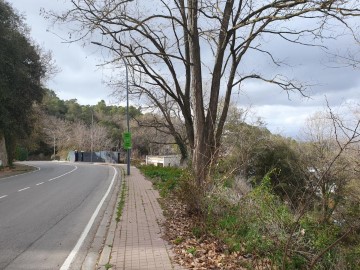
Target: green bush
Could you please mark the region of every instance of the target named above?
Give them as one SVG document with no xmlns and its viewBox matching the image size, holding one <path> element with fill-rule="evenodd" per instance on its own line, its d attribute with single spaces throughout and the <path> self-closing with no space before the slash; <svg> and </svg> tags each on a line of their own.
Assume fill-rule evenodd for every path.
<svg viewBox="0 0 360 270">
<path fill-rule="evenodd" d="M 150 179 L 151 179 L 154 185 L 159 191 L 162 197 L 166 197 L 170 193 L 180 200 L 183 204 L 187 206 L 188 212 L 192 214 L 202 214 L 204 209 L 204 191 L 199 189 L 196 184 L 194 180 L 193 174 L 188 170 L 174 167 L 160 167 L 152 165 L 144 165 L 138 167 L 143 174 Z"/>
<path fill-rule="evenodd" d="M 253 254 L 261 258 L 269 258 L 275 261 L 281 261 L 282 255 L 281 251 L 286 242 L 287 236 L 286 227 L 291 223 L 292 217 L 288 208 L 280 202 L 277 196 L 273 194 L 270 181 L 270 174 L 268 174 L 260 185 L 254 189 L 247 195 L 240 199 L 237 205 L 228 201 L 221 195 L 216 197 L 208 198 L 209 211 L 207 220 L 209 230 L 215 235 L 226 243 L 230 252 L 243 250 L 243 252 Z M 221 207 L 222 211 L 214 210 Z M 211 206 L 216 204 L 216 208 Z"/>
<path fill-rule="evenodd" d="M 159 189 L 160 193 L 162 196 L 166 196 L 169 192 L 174 191 L 174 189 L 178 186 L 180 177 L 182 176 L 183 172 L 183 170 L 179 168 L 171 167 L 161 167 L 150 165 L 143 165 L 145 166 L 140 166 L 138 167 L 143 174 L 154 182 L 154 185 Z"/>
<path fill-rule="evenodd" d="M 27 149 L 26 149 L 22 147 L 16 147 L 15 159 L 19 161 L 24 161 L 28 159 L 28 153 Z"/>
<path fill-rule="evenodd" d="M 257 268 L 256 263 L 270 262 L 272 269 L 309 269 L 311 265 L 314 269 L 358 269 L 360 253 L 359 236 L 355 231 L 341 241 L 337 241 L 349 228 L 344 225 L 333 223 L 319 223 L 317 209 L 307 209 L 303 212 L 294 210 L 290 205 L 282 200 L 281 196 L 274 191 L 273 180 L 280 171 L 273 170 L 266 174 L 260 183 L 247 194 L 237 198 L 231 184 L 232 180 L 215 183 L 212 189 L 205 191 L 197 188 L 193 175 L 187 171 L 175 168 L 148 166 L 143 166 L 139 168 L 147 177 L 151 178 L 159 189 L 162 195 L 175 194 L 183 203 L 188 205 L 190 210 L 198 209 L 197 215 L 199 222 L 192 227 L 192 232 L 198 239 L 207 234 L 215 237 L 227 245 L 227 252 L 239 252 L 245 255 L 251 254 L 254 258 L 253 267 Z M 311 264 L 315 258 L 315 263 Z"/>
<path fill-rule="evenodd" d="M 277 172 L 273 170 L 265 176 L 260 184 L 236 203 L 230 201 L 226 195 L 222 194 L 207 196 L 206 204 L 208 208 L 206 222 L 207 231 L 222 240 L 228 247 L 229 252 L 241 252 L 255 255 L 258 260 L 271 260 L 271 265 L 277 269 L 309 269 L 313 258 L 322 255 L 312 269 L 359 269 L 355 267 L 359 261 L 357 256 L 358 252 L 348 247 L 346 249 L 343 243 L 332 246 L 333 243 L 343 235 L 345 229 L 333 223 L 329 224 L 323 224 L 319 223 L 315 212 L 309 212 L 298 217 L 287 204 L 283 202 L 279 196 L 274 193 L 270 177 Z"/>
<path fill-rule="evenodd" d="M 271 185 L 273 189 L 273 193 L 277 194 L 282 200 L 286 200 L 296 207 L 300 201 L 300 199 L 304 192 L 306 176 L 300 165 L 301 165 L 300 158 L 297 152 L 292 149 L 290 143 L 284 140 L 278 139 L 279 140 L 274 139 L 264 144 L 260 144 L 253 149 L 253 157 L 251 164 L 248 168 L 247 177 L 252 179 L 252 180 L 255 185 L 262 182 L 264 176 L 270 171 L 276 169 L 276 172 L 269 175 Z"/>
</svg>

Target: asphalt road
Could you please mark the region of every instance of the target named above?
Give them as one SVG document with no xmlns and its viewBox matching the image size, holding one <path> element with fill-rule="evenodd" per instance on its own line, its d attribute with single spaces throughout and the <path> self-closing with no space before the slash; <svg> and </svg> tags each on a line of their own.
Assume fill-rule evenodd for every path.
<svg viewBox="0 0 360 270">
<path fill-rule="evenodd" d="M 27 163 L 39 168 L 36 172 L 0 179 L 0 269 L 32 270 L 49 269 L 60 269 L 64 264 L 71 251 L 73 251 L 89 221 L 109 188 L 114 177 L 115 171 L 112 167 L 98 165 L 74 163 L 42 162 Z M 96 231 L 96 221 L 84 241 L 77 255 L 86 253 L 86 249 L 90 242 L 92 236 Z"/>
</svg>

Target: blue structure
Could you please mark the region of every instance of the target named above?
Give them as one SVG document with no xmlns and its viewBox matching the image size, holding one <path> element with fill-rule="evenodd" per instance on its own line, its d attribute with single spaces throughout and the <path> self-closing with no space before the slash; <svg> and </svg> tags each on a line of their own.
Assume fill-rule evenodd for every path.
<svg viewBox="0 0 360 270">
<path fill-rule="evenodd" d="M 71 162 L 89 162 L 110 163 L 119 163 L 120 161 L 120 152 L 106 151 L 93 152 L 75 151 L 70 151 L 68 154 L 67 160 Z"/>
</svg>

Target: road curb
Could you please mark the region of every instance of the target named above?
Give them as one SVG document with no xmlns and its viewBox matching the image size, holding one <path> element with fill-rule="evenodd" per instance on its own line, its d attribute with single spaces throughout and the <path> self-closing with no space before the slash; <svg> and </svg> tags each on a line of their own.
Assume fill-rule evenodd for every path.
<svg viewBox="0 0 360 270">
<path fill-rule="evenodd" d="M 112 214 L 111 220 L 108 231 L 106 239 L 97 264 L 96 269 L 99 270 L 105 270 L 109 269 L 109 263 L 111 256 L 112 249 L 114 241 L 115 235 L 116 230 L 118 222 L 116 220 L 117 211 L 117 207 L 121 199 L 121 195 L 122 187 L 124 179 L 124 172 L 123 168 L 119 167 L 118 167 L 120 171 L 121 175 L 120 187 L 119 192 L 117 195 L 116 203 Z"/>
<path fill-rule="evenodd" d="M 92 270 L 96 269 L 99 262 L 99 258 L 109 244 L 107 239 L 112 229 L 112 221 L 116 215 L 118 196 L 121 186 L 122 173 L 122 169 L 117 166 L 113 166 L 119 173 L 117 177 L 115 186 L 111 194 L 105 210 L 97 229 L 93 240 L 92 241 L 91 246 L 87 253 L 85 258 L 81 265 L 81 270 Z M 101 269 L 106 269 L 105 267 Z"/>
</svg>

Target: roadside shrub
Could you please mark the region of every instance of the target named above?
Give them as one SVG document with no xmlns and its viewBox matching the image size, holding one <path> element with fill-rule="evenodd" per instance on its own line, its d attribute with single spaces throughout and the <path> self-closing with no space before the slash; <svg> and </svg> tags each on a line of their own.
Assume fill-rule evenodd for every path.
<svg viewBox="0 0 360 270">
<path fill-rule="evenodd" d="M 183 174 L 183 170 L 179 168 L 171 167 L 160 167 L 152 165 L 144 165 L 138 167 L 143 174 L 147 177 L 152 180 L 154 184 L 159 190 L 161 196 L 165 196 L 170 192 L 174 191 L 174 190 L 179 184 L 179 179 L 182 175 Z"/>
<path fill-rule="evenodd" d="M 15 159 L 19 161 L 24 161 L 28 159 L 28 153 L 27 149 L 26 149 L 22 147 L 16 147 Z"/>
<path fill-rule="evenodd" d="M 242 240 L 244 244 L 245 251 L 249 253 L 254 253 L 263 258 L 268 258 L 279 264 L 283 256 L 282 251 L 285 247 L 286 241 L 289 235 L 288 230 L 292 222 L 292 216 L 288 207 L 273 193 L 271 183 L 271 175 L 276 173 L 276 171 L 272 171 L 266 175 L 260 185 L 257 187 L 244 198 L 241 203 L 241 209 L 239 212 L 240 219 L 245 222 L 248 229 L 244 235 Z"/>
<path fill-rule="evenodd" d="M 354 221 L 350 224 L 340 222 L 320 223 L 318 215 L 319 210 L 299 207 L 295 209 L 274 192 L 273 180 L 280 171 L 274 169 L 265 175 L 260 183 L 252 189 L 248 188 L 240 180 L 233 177 L 226 181 L 217 179 L 213 180 L 213 188 L 206 190 L 198 190 L 193 175 L 188 171 L 170 167 L 140 166 L 141 170 L 145 175 L 153 180 L 163 196 L 170 194 L 174 195 L 184 203 L 192 213 L 197 215 L 199 223 L 193 225 L 192 232 L 198 239 L 207 234 L 217 238 L 226 245 L 227 252 L 237 252 L 248 258 L 252 258 L 252 268 L 257 269 L 265 266 L 265 269 L 315 269 L 319 270 L 326 269 L 338 270 L 343 269 L 359 269 L 360 257 L 359 232 L 350 229 L 358 225 L 358 203 L 352 207 Z"/>
<path fill-rule="evenodd" d="M 304 194 L 306 177 L 302 168 L 299 154 L 291 148 L 291 142 L 290 142 L 280 138 L 273 138 L 266 143 L 260 144 L 253 148 L 253 158 L 247 172 L 247 177 L 252 179 L 254 186 L 261 182 L 264 176 L 270 171 L 276 169 L 276 172 L 269 175 L 271 185 L 274 193 L 276 193 L 281 199 L 289 202 L 295 209 L 301 201 L 300 197 Z"/>
<path fill-rule="evenodd" d="M 171 193 L 185 205 L 187 206 L 188 212 L 190 214 L 203 214 L 204 206 L 204 190 L 199 190 L 194 180 L 193 174 L 189 171 L 185 169 L 178 168 L 172 167 L 160 167 L 152 165 L 144 165 L 138 167 L 143 174 L 150 179 L 151 179 L 154 185 L 159 191 L 161 196 L 165 197 Z"/>
<path fill-rule="evenodd" d="M 311 211 L 302 213 L 294 211 L 287 203 L 283 202 L 279 196 L 274 193 L 271 181 L 273 175 L 279 172 L 272 170 L 263 179 L 260 184 L 247 194 L 239 198 L 237 202 L 229 196 L 230 192 L 226 187 L 220 188 L 206 196 L 207 216 L 205 222 L 208 233 L 216 236 L 226 244 L 229 252 L 241 252 L 243 255 L 253 257 L 254 264 L 268 262 L 267 269 L 343 269 L 358 269 L 359 257 L 357 256 L 360 250 L 357 239 L 350 233 L 347 238 L 341 239 L 349 228 L 333 223 L 319 223 L 316 211 Z M 347 245 L 351 238 L 355 242 Z"/>
<path fill-rule="evenodd" d="M 264 179 L 260 185 L 236 201 L 230 196 L 227 188 L 223 188 L 223 193 L 219 192 L 214 192 L 207 196 L 208 215 L 206 220 L 210 232 L 218 237 L 227 244 L 230 252 L 240 251 L 246 254 L 255 254 L 260 257 L 281 260 L 281 256 L 280 252 L 274 253 L 275 249 L 277 251 L 281 250 L 284 245 L 287 238 L 287 233 L 286 228 L 291 224 L 292 218 L 289 210 L 272 192 L 270 179 L 271 171 Z"/>
<path fill-rule="evenodd" d="M 186 206 L 188 214 L 192 215 L 194 214 L 199 216 L 197 217 L 203 218 L 206 213 L 205 190 L 201 189 L 197 186 L 194 175 L 189 171 L 184 170 L 182 175 L 180 179 L 178 188 L 175 191 L 174 195 Z"/>
</svg>

